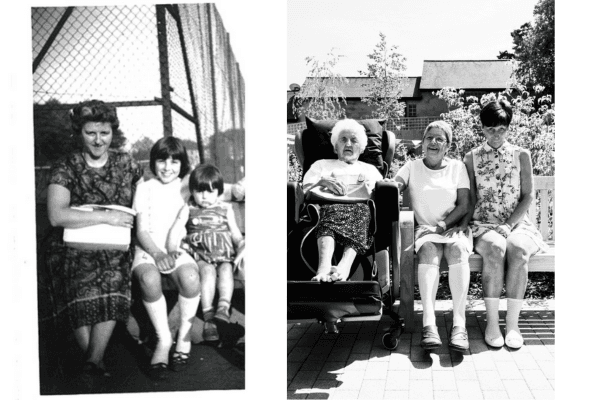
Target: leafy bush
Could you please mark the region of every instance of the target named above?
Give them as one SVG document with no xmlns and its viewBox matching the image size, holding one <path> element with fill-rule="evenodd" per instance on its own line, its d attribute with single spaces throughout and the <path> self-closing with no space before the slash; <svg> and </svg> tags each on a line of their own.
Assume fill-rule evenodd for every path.
<svg viewBox="0 0 600 400">
<path fill-rule="evenodd" d="M 479 115 L 482 107 L 489 102 L 503 97 L 511 103 L 513 110 L 513 119 L 509 129 L 507 140 L 511 143 L 529 150 L 531 154 L 534 175 L 551 176 L 555 175 L 555 110 L 551 96 L 545 95 L 538 98 L 526 91 L 525 87 L 513 79 L 504 92 L 484 94 L 480 100 L 473 96 L 464 98 L 464 91 L 449 87 L 434 93 L 447 104 L 450 112 L 440 114 L 443 119 L 451 125 L 453 132 L 453 139 L 454 145 L 451 153 L 451 157 L 462 159 L 468 151 L 484 142 Z M 536 93 L 541 93 L 543 87 L 535 86 Z"/>
</svg>

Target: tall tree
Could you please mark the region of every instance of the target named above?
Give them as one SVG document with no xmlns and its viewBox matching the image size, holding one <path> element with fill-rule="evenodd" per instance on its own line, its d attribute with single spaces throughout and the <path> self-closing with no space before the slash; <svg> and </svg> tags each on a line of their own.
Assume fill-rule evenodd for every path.
<svg viewBox="0 0 600 400">
<path fill-rule="evenodd" d="M 293 110 L 296 115 L 303 113 L 310 118 L 321 119 L 340 119 L 345 117 L 345 110 L 341 104 L 346 104 L 346 102 L 342 87 L 348 83 L 347 79 L 334 70 L 339 60 L 339 56 L 334 54 L 332 50 L 324 61 L 320 61 L 314 57 L 307 57 L 306 62 L 309 67 L 309 75 L 298 92 L 294 95 L 293 104 Z"/>
<path fill-rule="evenodd" d="M 404 114 L 405 104 L 399 101 L 402 95 L 402 92 L 408 84 L 408 80 L 405 74 L 406 68 L 406 58 L 401 54 L 397 52 L 398 46 L 396 45 L 388 46 L 386 37 L 383 33 L 379 33 L 380 40 L 371 54 L 367 55 L 370 60 L 367 65 L 367 71 L 358 71 L 362 75 L 372 78 L 369 83 L 363 84 L 367 91 L 367 96 L 360 100 L 375 108 L 371 115 L 376 118 L 383 118 L 402 117 Z"/>
<path fill-rule="evenodd" d="M 554 25 L 555 15 L 555 0 L 540 0 L 534 8 L 534 23 L 526 23 L 511 33 L 513 40 L 513 49 L 514 59 L 518 61 L 517 76 L 530 89 L 537 85 L 545 86 L 543 93 L 554 96 L 555 88 L 555 39 Z M 512 54 L 505 51 L 500 54 Z"/>
</svg>

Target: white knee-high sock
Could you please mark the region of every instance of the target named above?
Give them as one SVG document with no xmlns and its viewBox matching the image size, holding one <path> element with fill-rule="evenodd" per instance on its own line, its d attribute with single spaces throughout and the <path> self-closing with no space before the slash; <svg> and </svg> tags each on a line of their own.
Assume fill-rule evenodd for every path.
<svg viewBox="0 0 600 400">
<path fill-rule="evenodd" d="M 464 263 L 449 265 L 449 286 L 451 291 L 453 304 L 453 326 L 466 327 L 466 320 L 465 316 L 466 302 L 470 279 L 470 271 L 468 262 Z"/>
<path fill-rule="evenodd" d="M 520 348 L 523 344 L 523 338 L 520 332 L 518 324 L 519 317 L 522 306 L 523 300 L 521 299 L 514 299 L 508 298 L 507 301 L 506 328 L 506 342 L 507 346 L 515 348 Z"/>
<path fill-rule="evenodd" d="M 423 308 L 423 326 L 436 325 L 435 318 L 435 300 L 439 282 L 439 266 L 432 264 L 418 264 L 418 282 Z"/>
<path fill-rule="evenodd" d="M 179 304 L 181 312 L 181 317 L 177 341 L 176 347 L 176 351 L 185 353 L 189 353 L 191 348 L 191 329 L 194 317 L 196 314 L 200 299 L 200 296 L 196 296 L 189 298 L 184 297 L 180 294 L 178 297 Z"/>
<path fill-rule="evenodd" d="M 168 355 L 172 342 L 172 338 L 168 323 L 167 306 L 164 295 L 162 295 L 156 302 L 150 302 L 142 301 L 145 307 L 158 336 L 158 343 L 151 359 L 151 364 L 162 363 L 168 363 Z"/>
<path fill-rule="evenodd" d="M 484 298 L 486 308 L 487 318 L 485 333 L 485 340 L 490 346 L 495 347 L 502 347 L 504 344 L 504 340 L 501 333 L 499 325 L 499 314 L 498 310 L 499 306 L 499 298 Z"/>
</svg>

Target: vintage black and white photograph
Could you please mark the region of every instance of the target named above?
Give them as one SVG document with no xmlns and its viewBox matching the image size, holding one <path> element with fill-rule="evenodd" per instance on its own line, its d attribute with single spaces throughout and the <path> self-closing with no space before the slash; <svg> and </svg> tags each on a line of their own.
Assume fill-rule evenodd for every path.
<svg viewBox="0 0 600 400">
<path fill-rule="evenodd" d="M 403 398 L 407 399 L 520 398 L 555 398 L 555 165 L 555 0 L 428 2 L 396 1 L 329 1 L 288 0 L 288 90 L 287 94 L 288 176 L 287 334 L 288 398 Z"/>
<path fill-rule="evenodd" d="M 151 5 L 31 7 L 32 69 L 39 351 L 39 383 L 41 395 L 218 390 L 245 390 L 245 130 L 245 91 L 244 66 L 238 62 L 230 31 L 232 25 L 217 3 Z"/>
</svg>

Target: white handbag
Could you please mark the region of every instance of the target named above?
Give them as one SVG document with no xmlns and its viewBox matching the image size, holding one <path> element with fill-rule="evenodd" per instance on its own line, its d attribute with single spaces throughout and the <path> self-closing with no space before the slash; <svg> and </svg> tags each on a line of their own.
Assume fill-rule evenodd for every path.
<svg viewBox="0 0 600 400">
<path fill-rule="evenodd" d="M 73 229 L 69 228 L 64 228 L 63 240 L 67 246 L 81 250 L 119 250 L 124 251 L 128 250 L 131 240 L 131 229 L 126 227 L 120 227 L 107 224 L 99 224 L 86 227 Z M 91 212 L 95 210 L 116 210 L 126 212 L 135 216 L 136 212 L 133 209 L 116 205 L 92 205 L 72 207 L 72 209 Z"/>
</svg>

